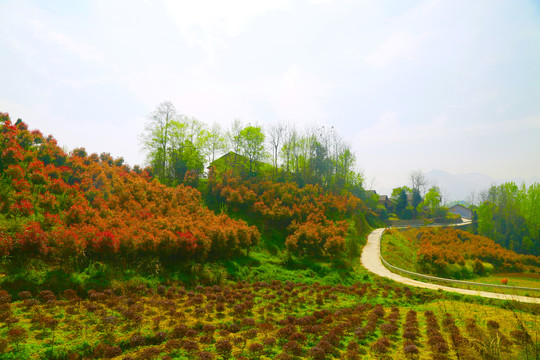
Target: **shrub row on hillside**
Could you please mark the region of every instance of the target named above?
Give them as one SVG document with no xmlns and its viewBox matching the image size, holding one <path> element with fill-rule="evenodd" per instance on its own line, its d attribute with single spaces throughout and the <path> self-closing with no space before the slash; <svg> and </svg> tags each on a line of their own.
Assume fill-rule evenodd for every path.
<svg viewBox="0 0 540 360">
<path fill-rule="evenodd" d="M 211 175 L 210 180 L 211 190 L 214 196 L 223 200 L 232 210 L 253 213 L 264 225 L 283 231 L 286 235 L 286 247 L 291 253 L 319 258 L 338 256 L 344 252 L 349 223 L 345 220 L 355 215 L 362 215 L 368 211 L 363 202 L 359 199 L 349 194 L 341 195 L 326 192 L 318 185 L 307 185 L 301 188 L 296 183 L 276 183 L 266 180 L 256 179 L 241 181 L 237 178 L 225 175 L 221 181 L 214 181 Z"/>
<path fill-rule="evenodd" d="M 69 154 L 65 153 L 51 136 L 45 137 L 37 130 L 29 131 L 23 122 L 11 123 L 7 114 L 1 114 L 0 139 L 0 256 L 10 255 L 19 257 L 37 256 L 50 260 L 64 260 L 68 258 L 83 256 L 99 258 L 107 258 L 113 256 L 128 258 L 143 254 L 157 255 L 164 259 L 175 260 L 229 257 L 256 244 L 260 236 L 258 230 L 242 221 L 234 220 L 225 215 L 217 215 L 203 206 L 199 192 L 191 187 L 181 186 L 170 188 L 150 179 L 147 172 L 137 168 L 133 170 L 123 164 L 122 159 L 114 159 L 108 154 L 95 154 L 87 155 L 85 149 L 76 149 Z"/>
<path fill-rule="evenodd" d="M 522 255 L 502 247 L 490 239 L 464 231 L 451 228 L 423 228 L 407 230 L 403 233 L 418 245 L 417 260 L 421 270 L 440 275 L 461 278 L 473 277 L 475 275 L 483 275 L 490 272 L 516 271 L 520 272 L 529 271 L 535 272 L 540 271 L 540 256 Z"/>
</svg>

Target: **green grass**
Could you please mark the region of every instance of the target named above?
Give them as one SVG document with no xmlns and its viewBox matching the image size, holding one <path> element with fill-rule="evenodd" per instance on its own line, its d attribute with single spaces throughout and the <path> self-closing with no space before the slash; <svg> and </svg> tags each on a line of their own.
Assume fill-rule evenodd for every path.
<svg viewBox="0 0 540 360">
<path fill-rule="evenodd" d="M 521 286 L 514 284 L 510 285 L 510 280 L 508 283 L 508 287 L 491 287 L 483 285 L 480 283 L 489 284 L 500 284 L 500 279 L 498 282 L 494 281 L 488 283 L 483 280 L 488 279 L 488 278 L 469 279 L 465 281 L 478 282 L 478 285 L 456 284 L 443 281 L 432 280 L 428 280 L 417 276 L 412 276 L 408 274 L 401 274 L 404 276 L 416 280 L 423 282 L 430 283 L 453 288 L 465 289 L 469 290 L 489 292 L 519 296 L 540 297 L 540 291 L 520 290 L 513 289 L 509 286 Z M 538 287 L 538 282 L 537 285 L 532 287 Z"/>
<path fill-rule="evenodd" d="M 66 268 L 49 264 L 35 259 L 25 264 L 11 264 L 7 262 L 0 264 L 0 287 L 15 295 L 21 291 L 29 291 L 36 293 L 45 290 L 60 293 L 67 289 L 73 289 L 85 295 L 89 289 L 100 290 L 116 287 L 127 287 L 134 288 L 141 284 L 153 288 L 161 284 L 175 284 L 191 288 L 199 286 L 223 285 L 231 281 L 248 280 L 252 282 L 273 280 L 302 282 L 308 284 L 318 283 L 326 285 L 351 285 L 356 282 L 371 282 L 371 277 L 360 265 L 358 261 L 349 261 L 344 259 L 333 261 L 319 261 L 311 259 L 301 259 L 288 255 L 283 251 L 270 251 L 258 249 L 248 255 L 238 256 L 229 260 L 202 263 L 162 264 L 155 258 L 139 259 L 137 263 L 128 265 L 114 263 L 90 262 L 77 268 Z"/>
<path fill-rule="evenodd" d="M 525 287 L 538 288 L 540 291 L 540 274 L 532 273 L 499 273 L 488 276 L 476 278 L 470 281 L 491 284 L 501 284 L 502 279 L 507 279 L 508 281 L 507 286 Z"/>
<path fill-rule="evenodd" d="M 318 282 L 325 285 L 351 285 L 357 282 L 369 280 L 371 276 L 355 261 L 356 267 L 346 262 L 329 262 L 317 261 L 310 259 L 299 259 L 294 257 L 286 258 L 270 254 L 271 253 L 263 251 L 252 253 L 251 257 L 254 261 L 250 263 L 246 263 L 242 261 L 234 260 L 227 262 L 226 267 L 232 278 L 236 280 L 249 279 L 252 281 L 270 281 L 274 280 L 302 282 L 302 283 L 311 284 Z"/>
<path fill-rule="evenodd" d="M 385 233 L 381 239 L 381 254 L 386 261 L 395 266 L 408 271 L 417 271 L 416 266 L 417 250 L 414 243 L 410 242 L 400 231 L 394 231 L 391 233 Z"/>
</svg>

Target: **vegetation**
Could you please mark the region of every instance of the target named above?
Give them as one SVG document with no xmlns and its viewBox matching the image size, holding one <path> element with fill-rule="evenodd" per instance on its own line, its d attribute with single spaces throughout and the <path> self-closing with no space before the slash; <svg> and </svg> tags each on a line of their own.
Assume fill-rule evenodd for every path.
<svg viewBox="0 0 540 360">
<path fill-rule="evenodd" d="M 359 256 L 359 237 L 368 231 L 366 215 L 371 214 L 362 201 L 350 194 L 339 195 L 324 191 L 318 184 L 301 187 L 292 182 L 276 183 L 268 180 L 254 179 L 242 180 L 226 174 L 217 179 L 210 175 L 208 186 L 210 201 L 226 204 L 229 212 L 251 218 L 260 228 L 268 230 L 271 243 L 267 244 L 269 247 L 285 245 L 290 253 L 303 257 L 307 256 L 318 259 L 339 257 L 346 250 L 350 256 Z M 272 241 L 271 236 L 287 240 Z"/>
<path fill-rule="evenodd" d="M 411 305 L 420 309 L 427 299 L 434 299 L 431 293 L 382 284 L 358 283 L 351 286 L 327 286 L 316 283 L 309 285 L 291 282 L 272 281 L 251 283 L 239 282 L 226 286 L 201 287 L 191 290 L 180 287 L 161 285 L 154 289 L 141 286 L 106 289 L 102 292 L 90 290 L 87 299 L 81 299 L 79 292 L 69 289 L 60 294 L 45 291 L 35 294 L 23 290 L 14 299 L 6 291 L 0 291 L 0 348 L 4 359 L 22 359 L 38 357 L 50 359 L 100 359 L 105 358 L 128 359 L 297 359 L 301 358 L 322 359 L 340 358 L 359 359 L 365 356 L 378 359 L 385 355 L 390 358 L 417 359 L 421 356 L 439 359 L 462 358 L 473 359 L 532 359 L 539 353 L 534 341 L 538 328 L 533 316 L 500 309 L 485 317 L 490 308 L 469 303 L 464 312 L 460 303 L 441 299 L 431 303 L 431 308 L 438 307 L 437 315 L 433 310 L 414 310 Z"/>
<path fill-rule="evenodd" d="M 13 126 L 7 118 L 1 128 L 0 159 L 2 190 L 0 197 L 0 253 L 14 262 L 35 258 L 69 268 L 84 260 L 127 262 L 144 257 L 155 257 L 164 262 L 228 258 L 248 250 L 258 242 L 261 233 L 241 220 L 234 220 L 223 214 L 217 215 L 202 205 L 201 194 L 189 186 L 168 187 L 152 180 L 146 171 L 130 168 L 107 154 L 87 155 L 84 149 L 75 149 L 69 156 L 56 143 L 52 137 L 44 138 L 38 130 L 30 132 L 22 121 Z"/>
<path fill-rule="evenodd" d="M 407 270 L 430 274 L 448 278 L 465 279 L 497 273 L 506 272 L 529 272 L 533 273 L 540 272 L 540 257 L 531 255 L 524 255 L 505 249 L 490 239 L 464 231 L 451 228 L 422 228 L 418 229 L 409 229 L 401 232 L 397 230 L 389 230 L 385 236 L 383 254 L 390 253 L 390 263 Z M 402 251 L 406 256 L 400 261 L 397 251 Z"/>
<path fill-rule="evenodd" d="M 355 171 L 356 159 L 354 154 L 333 128 L 322 128 L 301 132 L 291 125 L 277 124 L 272 126 L 266 131 L 259 126 L 253 125 L 244 126 L 239 120 L 235 120 L 230 129 L 224 132 L 217 125 L 210 127 L 196 119 L 178 113 L 172 103 L 164 102 L 151 114 L 145 132 L 141 135 L 148 162 L 151 166 L 151 173 L 163 183 L 173 185 L 182 183 L 190 185 L 189 181 L 194 175 L 202 176 L 205 164 L 209 166 L 216 160 L 218 155 L 232 152 L 234 159 L 231 167 L 223 170 L 232 170 L 232 175 L 246 177 L 261 176 L 270 178 L 274 181 L 293 181 L 301 187 L 308 184 L 317 184 L 326 190 L 331 188 L 334 192 L 351 191 L 357 196 L 364 196 L 361 173 Z M 272 165 L 260 168 L 264 161 L 269 158 Z M 247 159 L 244 164 L 240 161 L 241 157 Z"/>
<path fill-rule="evenodd" d="M 51 136 L 45 137 L 19 120 L 14 125 L 6 114 L 0 114 L 0 355 L 1 359 L 276 359 L 389 358 L 412 359 L 529 359 L 538 358 L 538 306 L 527 306 L 402 287 L 367 273 L 357 261 L 368 230 L 381 223 L 375 201 L 363 190 L 361 175 L 353 171 L 355 157 L 331 129 L 318 129 L 302 137 L 293 128 L 278 124 L 267 130 L 236 121 L 227 133 L 176 113 L 173 104 L 163 103 L 153 113 L 143 138 L 150 168 L 130 167 L 108 153 L 88 155 L 82 147 L 66 153 Z M 473 272 L 488 274 L 490 265 L 497 271 L 538 270 L 538 257 L 515 254 L 480 236 L 443 230 L 411 230 L 406 237 L 393 231 L 394 245 L 407 259 L 400 266 L 425 266 L 429 271 L 473 264 Z M 414 216 L 436 215 L 438 196 L 419 195 L 427 189 L 419 173 L 413 184 Z M 232 150 L 222 162 L 216 156 Z M 206 178 L 203 168 L 212 162 Z M 272 165 L 263 162 L 270 153 Z"/>
<path fill-rule="evenodd" d="M 460 217 L 448 212 L 448 208 L 443 205 L 441 190 L 436 186 L 431 186 L 422 197 L 420 188 L 426 189 L 428 183 L 416 177 L 423 177 L 422 172 L 418 170 L 411 173 L 411 182 L 415 187 L 404 186 L 393 189 L 392 194 L 392 198 L 394 205 L 394 213 L 398 218 L 407 220 L 416 219 L 422 219 L 429 222 L 444 223 L 452 223 L 460 220 Z"/>
<path fill-rule="evenodd" d="M 299 187 L 294 183 L 278 183 L 254 177 L 246 179 L 231 176 L 231 171 L 223 173 L 212 172 L 208 181 L 200 183 L 204 196 L 198 190 L 183 184 L 170 188 L 151 178 L 150 171 L 124 165 L 122 159 L 114 159 L 108 154 L 87 154 L 82 147 L 66 154 L 50 136 L 45 139 L 39 131 L 29 131 L 22 121 L 12 124 L 7 115 L 3 115 L 0 167 L 2 171 L 2 183 L 0 223 L 0 266 L 4 273 L 0 283 L 18 290 L 42 290 L 53 279 L 58 292 L 70 287 L 86 291 L 89 286 L 107 287 L 115 280 L 151 276 L 181 280 L 188 283 L 197 283 L 197 265 L 216 264 L 206 277 L 219 281 L 228 276 L 235 278 L 235 272 L 220 264 L 229 259 L 253 258 L 253 249 L 264 258 L 269 250 L 280 264 L 294 264 L 296 256 L 309 267 L 308 263 L 314 259 L 332 261 L 350 272 L 355 270 L 346 260 L 359 255 L 362 235 L 369 229 L 365 217 L 370 213 L 361 200 L 348 193 L 336 194 L 326 191 L 318 184 Z M 203 279 L 201 283 L 208 284 L 212 281 Z M 260 247 L 261 232 L 264 236 Z"/>
<path fill-rule="evenodd" d="M 540 184 L 536 183 L 527 187 L 523 184 L 520 188 L 514 183 L 509 182 L 498 186 L 493 186 L 481 195 L 482 202 L 476 210 L 478 221 L 478 233 L 492 239 L 504 247 L 525 254 L 540 255 Z"/>
</svg>

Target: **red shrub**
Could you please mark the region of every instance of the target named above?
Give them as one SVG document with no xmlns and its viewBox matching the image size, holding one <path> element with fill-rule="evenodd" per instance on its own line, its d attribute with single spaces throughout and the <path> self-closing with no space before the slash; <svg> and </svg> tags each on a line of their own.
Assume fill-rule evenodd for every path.
<svg viewBox="0 0 540 360">
<path fill-rule="evenodd" d="M 49 248 L 47 244 L 47 238 L 46 234 L 42 229 L 39 223 L 35 222 L 30 222 L 25 228 L 22 233 L 17 234 L 16 239 L 16 243 L 17 249 L 20 253 L 24 254 L 35 255 L 45 255 L 49 252 Z"/>
</svg>

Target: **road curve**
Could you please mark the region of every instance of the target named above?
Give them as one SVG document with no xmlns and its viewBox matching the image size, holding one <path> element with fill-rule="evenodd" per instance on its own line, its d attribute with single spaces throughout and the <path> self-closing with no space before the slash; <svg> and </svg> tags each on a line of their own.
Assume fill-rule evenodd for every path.
<svg viewBox="0 0 540 360">
<path fill-rule="evenodd" d="M 387 269 L 382 263 L 380 255 L 380 240 L 385 228 L 380 228 L 371 232 L 368 236 L 367 243 L 364 248 L 361 257 L 361 263 L 367 270 L 377 275 L 391 279 L 405 285 L 436 290 L 441 289 L 445 291 L 496 299 L 507 300 L 512 300 L 522 302 L 540 304 L 540 298 L 535 298 L 531 297 L 496 293 L 455 288 L 417 281 L 394 273 Z"/>
</svg>

